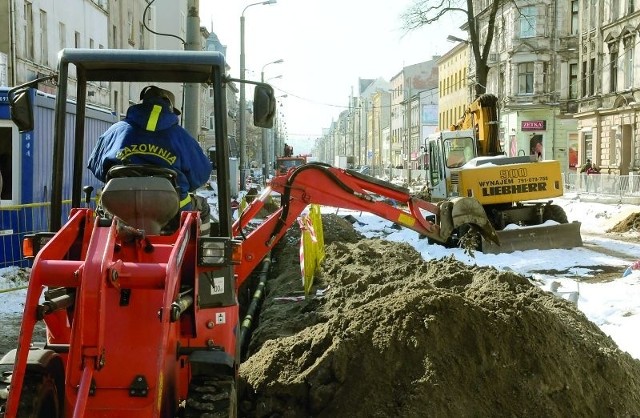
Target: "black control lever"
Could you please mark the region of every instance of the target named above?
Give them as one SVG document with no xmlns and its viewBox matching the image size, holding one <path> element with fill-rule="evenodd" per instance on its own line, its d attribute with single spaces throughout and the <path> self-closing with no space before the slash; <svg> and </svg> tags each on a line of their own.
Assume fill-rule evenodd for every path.
<svg viewBox="0 0 640 418">
<path fill-rule="evenodd" d="M 91 198 L 92 193 L 94 189 L 93 186 L 85 186 L 83 187 L 83 191 L 85 194 L 85 201 L 86 207 L 89 207 L 89 205 Z"/>
</svg>

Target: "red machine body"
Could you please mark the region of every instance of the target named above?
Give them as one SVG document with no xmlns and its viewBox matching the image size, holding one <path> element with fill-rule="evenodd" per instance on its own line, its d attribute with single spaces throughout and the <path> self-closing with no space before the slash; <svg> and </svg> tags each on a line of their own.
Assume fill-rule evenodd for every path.
<svg viewBox="0 0 640 418">
<path fill-rule="evenodd" d="M 119 236 L 115 222 L 104 226 L 91 209 L 74 209 L 68 222 L 38 254 L 32 270 L 11 385 L 22 388 L 34 327 L 38 319 L 44 319 L 47 331 L 46 350 L 57 352 L 64 371 L 64 395 L 64 409 L 66 417 L 173 417 L 181 401 L 187 398 L 192 369 L 188 359 L 193 347 L 206 348 L 228 354 L 231 359 L 235 355 L 238 314 L 237 304 L 203 309 L 196 303 L 177 318 L 172 312 L 184 288 L 192 288 L 194 300 L 200 299 L 196 278 L 216 274 L 217 268 L 197 266 L 197 244 L 199 236 L 199 218 L 197 212 L 183 212 L 180 229 L 170 236 L 154 236 L 128 241 Z M 64 288 L 74 299 L 70 308 L 44 313 L 47 305 L 39 303 L 44 288 Z M 19 396 L 9 396 L 5 417 L 17 417 Z"/>
</svg>

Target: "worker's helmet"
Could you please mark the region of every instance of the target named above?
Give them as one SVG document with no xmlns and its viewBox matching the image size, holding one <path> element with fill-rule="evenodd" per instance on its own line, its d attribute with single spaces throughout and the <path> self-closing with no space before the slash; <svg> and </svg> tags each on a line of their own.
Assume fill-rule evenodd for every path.
<svg viewBox="0 0 640 418">
<path fill-rule="evenodd" d="M 167 102 L 177 116 L 182 113 L 174 106 L 175 100 L 175 95 L 170 91 L 152 85 L 146 87 L 141 91 L 140 95 L 140 99 L 142 101 L 155 98 L 156 99 L 161 99 Z"/>
</svg>

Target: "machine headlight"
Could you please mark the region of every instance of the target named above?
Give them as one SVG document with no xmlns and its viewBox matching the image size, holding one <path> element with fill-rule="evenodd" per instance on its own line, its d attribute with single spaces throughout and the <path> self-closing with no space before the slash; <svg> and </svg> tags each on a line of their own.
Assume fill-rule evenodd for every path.
<svg viewBox="0 0 640 418">
<path fill-rule="evenodd" d="M 238 264 L 241 258 L 241 241 L 233 240 L 227 238 L 213 237 L 201 237 L 200 240 L 198 252 L 198 256 L 199 264 L 205 266 L 223 266 L 231 264 Z"/>
</svg>

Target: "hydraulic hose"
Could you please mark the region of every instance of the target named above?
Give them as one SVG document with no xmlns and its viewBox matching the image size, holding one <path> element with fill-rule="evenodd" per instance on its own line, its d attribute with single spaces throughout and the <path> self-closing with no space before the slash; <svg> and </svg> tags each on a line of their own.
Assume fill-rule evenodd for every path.
<svg viewBox="0 0 640 418">
<path fill-rule="evenodd" d="M 244 356 L 248 342 L 246 340 L 250 334 L 253 322 L 254 316 L 265 294 L 265 288 L 271 263 L 270 252 L 262 261 L 258 270 L 259 282 L 251 300 L 250 304 L 244 319 L 240 327 L 239 339 L 238 343 Z"/>
</svg>

